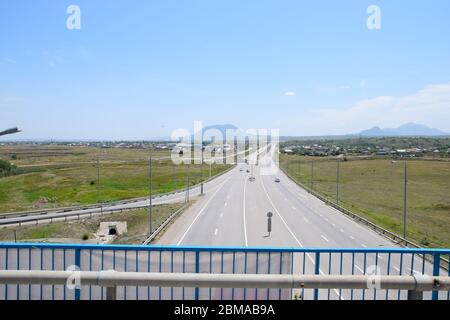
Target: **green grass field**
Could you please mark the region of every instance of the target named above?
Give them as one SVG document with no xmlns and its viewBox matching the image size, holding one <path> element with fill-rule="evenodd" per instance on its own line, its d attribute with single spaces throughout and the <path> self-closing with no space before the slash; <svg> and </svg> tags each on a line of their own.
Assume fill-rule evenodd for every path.
<svg viewBox="0 0 450 320">
<path fill-rule="evenodd" d="M 403 161 L 394 161 L 382 159 L 360 160 L 356 158 L 340 162 L 340 178 L 339 199 L 342 206 L 369 219 L 369 220 L 398 234 L 403 235 L 404 166 Z M 424 246 L 437 247 L 450 247 L 450 161 L 409 160 L 407 164 L 408 170 L 407 197 L 407 237 Z M 316 158 L 314 162 L 314 172 L 313 189 L 331 200 L 336 201 L 337 179 L 337 160 L 328 160 Z M 280 164 L 297 180 L 309 188 L 311 184 L 311 158 L 289 155 L 280 155 Z"/>
<path fill-rule="evenodd" d="M 58 222 L 37 226 L 23 226 L 16 229 L 16 233 L 17 241 L 41 241 L 49 239 L 74 239 L 82 242 L 83 237 L 87 237 L 92 240 L 95 232 L 99 229 L 100 222 L 117 221 L 126 221 L 128 232 L 119 236 L 115 239 L 114 243 L 131 244 L 140 244 L 148 237 L 149 231 L 149 214 L 147 209 L 140 209 L 132 211 L 120 213 L 115 213 L 105 216 L 66 222 Z M 153 229 L 160 225 L 169 215 L 180 208 L 183 204 L 168 204 L 154 206 L 152 212 L 152 219 Z M 14 241 L 14 228 L 4 228 L 0 230 L 0 241 Z"/>
<path fill-rule="evenodd" d="M 133 149 L 103 149 L 74 147 L 40 146 L 17 146 L 13 147 L 0 147 L 0 157 L 13 163 L 20 168 L 27 168 L 28 172 L 23 174 L 0 178 L 0 213 L 27 210 L 105 202 L 147 196 L 149 192 L 149 181 L 148 150 Z M 164 160 L 153 160 L 152 165 L 154 194 L 167 192 L 177 189 L 186 187 L 187 174 L 191 185 L 209 178 L 210 170 L 209 165 L 173 165 L 170 159 Z M 212 164 L 211 175 L 219 174 L 229 166 Z M 169 152 L 152 152 L 152 158 L 169 156 Z M 100 160 L 100 193 L 98 186 L 97 156 Z"/>
</svg>

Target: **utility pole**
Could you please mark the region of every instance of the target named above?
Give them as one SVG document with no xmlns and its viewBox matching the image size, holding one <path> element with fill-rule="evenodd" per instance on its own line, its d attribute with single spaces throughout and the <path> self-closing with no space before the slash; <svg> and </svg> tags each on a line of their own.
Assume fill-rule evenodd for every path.
<svg viewBox="0 0 450 320">
<path fill-rule="evenodd" d="M 212 167 L 211 169 L 212 165 L 212 160 L 211 158 L 209 169 L 209 177 L 211 180 L 212 172 Z"/>
<path fill-rule="evenodd" d="M 175 190 L 176 189 L 175 178 L 176 180 L 175 175 L 175 165 L 172 161 L 172 169 L 173 183 L 172 182 L 173 190 Z"/>
<path fill-rule="evenodd" d="M 149 233 L 151 236 L 152 232 L 152 157 L 150 153 L 149 160 Z"/>
<path fill-rule="evenodd" d="M 340 169 L 340 162 L 338 158 L 337 161 L 337 170 L 336 183 L 337 181 L 336 190 L 336 204 L 339 205 L 339 191 Z"/>
<path fill-rule="evenodd" d="M 408 176 L 407 167 L 407 162 L 405 159 L 404 164 L 404 213 L 403 211 L 404 219 L 404 229 L 403 236 L 405 240 L 406 238 L 406 231 L 407 207 L 407 174 Z"/>
<path fill-rule="evenodd" d="M 299 176 L 298 180 L 300 181 L 301 173 L 301 159 L 299 159 L 298 166 L 298 178 Z"/>
<path fill-rule="evenodd" d="M 187 179 L 186 183 L 186 187 L 185 202 L 188 203 L 189 201 L 189 164 L 187 164 L 185 168 L 186 168 L 186 179 Z"/>
<path fill-rule="evenodd" d="M 203 150 L 203 143 L 202 141 L 201 150 L 201 168 L 200 166 L 201 174 L 201 180 L 199 181 L 203 182 L 203 173 L 204 165 Z"/>
<path fill-rule="evenodd" d="M 313 190 L 314 176 L 314 160 L 311 160 L 311 180 L 310 185 L 311 183 L 311 188 L 309 189 Z"/>
<path fill-rule="evenodd" d="M 100 198 L 101 190 L 100 172 L 100 165 L 99 156 L 97 156 L 97 189 L 97 193 L 98 203 L 100 203 L 100 211 L 102 216 L 103 210 L 103 208 L 102 203 Z"/>
</svg>

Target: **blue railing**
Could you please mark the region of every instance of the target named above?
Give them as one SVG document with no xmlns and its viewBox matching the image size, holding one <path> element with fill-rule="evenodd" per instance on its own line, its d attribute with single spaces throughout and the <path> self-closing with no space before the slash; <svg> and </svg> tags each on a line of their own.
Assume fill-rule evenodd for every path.
<svg viewBox="0 0 450 320">
<path fill-rule="evenodd" d="M 36 244 L 32 243 L 0 243 L 0 270 L 66 270 L 75 266 L 82 271 L 96 271 L 113 269 L 117 271 L 142 272 L 263 274 L 313 274 L 356 275 L 361 274 L 402 275 L 415 273 L 439 276 L 450 276 L 450 266 L 447 261 L 450 255 L 450 249 L 375 248 L 281 248 L 247 247 L 159 246 L 115 245 Z M 211 299 L 215 300 L 242 299 L 252 300 L 261 299 L 317 299 L 342 300 L 392 299 L 397 300 L 406 299 L 408 293 L 403 290 L 349 289 L 323 289 L 211 288 L 187 288 L 131 287 L 125 286 L 117 288 L 117 299 Z M 95 286 L 84 286 L 73 290 L 61 285 L 37 285 L 10 284 L 0 286 L 0 299 L 89 300 L 106 299 L 106 288 Z M 424 299 L 450 299 L 449 292 L 424 292 Z"/>
</svg>

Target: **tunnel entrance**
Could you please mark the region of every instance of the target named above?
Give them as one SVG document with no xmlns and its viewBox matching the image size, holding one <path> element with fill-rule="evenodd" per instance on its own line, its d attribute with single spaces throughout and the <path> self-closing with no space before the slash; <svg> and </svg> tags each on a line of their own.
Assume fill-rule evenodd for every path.
<svg viewBox="0 0 450 320">
<path fill-rule="evenodd" d="M 117 235 L 117 230 L 115 226 L 110 226 L 109 228 L 108 235 Z"/>
</svg>

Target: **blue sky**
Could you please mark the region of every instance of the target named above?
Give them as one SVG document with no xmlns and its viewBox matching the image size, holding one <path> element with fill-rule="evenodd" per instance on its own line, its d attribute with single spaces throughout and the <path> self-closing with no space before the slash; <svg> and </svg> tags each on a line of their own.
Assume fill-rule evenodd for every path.
<svg viewBox="0 0 450 320">
<path fill-rule="evenodd" d="M 340 1 L 260 0 L 195 0 L 107 1 L 4 0 L 0 2 L 0 129 L 18 125 L 24 132 L 14 137 L 24 139 L 142 139 L 169 135 L 177 128 L 192 129 L 194 119 L 207 124 L 231 123 L 243 128 L 279 128 L 281 135 L 339 134 L 357 132 L 372 126 L 394 127 L 406 122 L 418 122 L 450 132 L 450 2 L 445 0 L 415 1 L 344 0 Z M 367 7 L 373 3 L 381 8 L 381 30 L 370 30 L 366 27 Z M 81 30 L 66 29 L 67 8 L 72 3 L 81 8 Z"/>
</svg>

